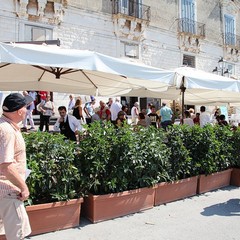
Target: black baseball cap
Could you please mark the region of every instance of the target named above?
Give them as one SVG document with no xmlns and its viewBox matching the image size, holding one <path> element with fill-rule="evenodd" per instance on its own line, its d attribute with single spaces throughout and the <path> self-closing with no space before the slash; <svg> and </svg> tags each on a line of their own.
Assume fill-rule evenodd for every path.
<svg viewBox="0 0 240 240">
<path fill-rule="evenodd" d="M 16 111 L 29 104 L 33 101 L 33 98 L 31 96 L 27 95 L 28 96 L 23 96 L 22 94 L 18 93 L 11 93 L 5 98 L 3 103 L 2 108 L 4 112 L 12 112 Z"/>
</svg>

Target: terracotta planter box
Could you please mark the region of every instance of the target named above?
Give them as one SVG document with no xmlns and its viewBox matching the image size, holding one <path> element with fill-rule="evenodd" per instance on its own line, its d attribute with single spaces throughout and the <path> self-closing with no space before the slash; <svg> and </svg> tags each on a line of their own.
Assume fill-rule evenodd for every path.
<svg viewBox="0 0 240 240">
<path fill-rule="evenodd" d="M 43 204 L 28 206 L 26 207 L 30 222 L 32 230 L 31 235 L 34 235 L 64 229 L 74 227 L 79 225 L 80 217 L 81 203 L 83 202 L 83 198 L 75 199 L 67 201 L 52 203 Z"/>
<path fill-rule="evenodd" d="M 36 205 L 28 206 L 26 208 L 29 218 L 32 230 L 31 235 L 35 235 L 64 229 L 78 226 L 80 222 L 80 218 L 81 204 L 83 202 L 83 198 L 78 199 L 74 199 L 67 201 L 51 203 L 41 204 Z M 6 240 L 5 235 L 0 235 L 0 240 Z"/>
<path fill-rule="evenodd" d="M 201 175 L 199 176 L 198 189 L 197 193 L 203 193 L 220 188 L 230 185 L 230 182 L 232 169 L 230 169 L 223 171 L 214 173 L 206 176 L 205 175 Z"/>
<path fill-rule="evenodd" d="M 155 206 L 166 203 L 174 201 L 188 197 L 196 195 L 198 178 L 196 175 L 195 177 L 191 177 L 189 178 L 171 182 L 163 182 L 156 185 L 155 191 L 155 199 L 154 204 Z"/>
<path fill-rule="evenodd" d="M 87 218 L 94 223 L 115 218 L 148 209 L 154 207 L 154 196 L 155 190 L 152 188 L 142 188 L 140 189 L 126 191 L 119 193 L 110 194 L 102 195 L 89 195 L 88 197 L 84 198 L 84 202 L 82 206 L 82 215 Z"/>
<path fill-rule="evenodd" d="M 238 186 L 239 188 L 240 184 L 240 169 L 238 168 L 233 168 L 231 175 L 231 177 L 230 184 L 236 186 Z"/>
</svg>

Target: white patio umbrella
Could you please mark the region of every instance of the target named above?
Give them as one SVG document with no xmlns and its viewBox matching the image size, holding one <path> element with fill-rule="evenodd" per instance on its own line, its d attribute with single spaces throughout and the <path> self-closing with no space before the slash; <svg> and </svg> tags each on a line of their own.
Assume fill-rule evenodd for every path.
<svg viewBox="0 0 240 240">
<path fill-rule="evenodd" d="M 141 64 L 133 63 L 128 61 L 107 56 L 94 52 L 84 50 L 64 49 L 57 47 L 43 45 L 23 44 L 10 44 L 0 43 L 0 90 L 45 90 L 49 91 L 77 93 L 87 95 L 93 95 L 110 96 L 123 95 L 127 93 L 141 89 L 148 89 L 149 93 L 153 88 L 158 91 L 167 90 L 168 87 L 174 84 L 174 72 L 151 67 Z"/>
<path fill-rule="evenodd" d="M 188 67 L 181 67 L 174 70 L 176 73 L 175 87 L 169 87 L 167 91 L 159 93 L 160 97 L 167 99 L 174 100 L 178 100 L 182 99 L 182 105 L 187 104 L 194 105 L 198 105 L 203 104 L 210 105 L 232 103 L 240 102 L 240 84 L 239 80 L 234 79 L 221 76 Z"/>
</svg>

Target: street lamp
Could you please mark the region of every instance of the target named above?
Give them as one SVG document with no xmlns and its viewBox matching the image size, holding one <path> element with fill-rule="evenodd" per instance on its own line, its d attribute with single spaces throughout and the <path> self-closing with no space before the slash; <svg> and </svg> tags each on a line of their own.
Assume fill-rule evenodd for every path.
<svg viewBox="0 0 240 240">
<path fill-rule="evenodd" d="M 229 73 L 230 73 L 228 69 L 226 67 L 226 61 L 222 58 L 224 57 L 221 57 L 218 62 L 218 66 L 215 67 L 212 72 L 222 76 L 225 76 L 225 74 L 228 74 L 229 77 Z"/>
</svg>

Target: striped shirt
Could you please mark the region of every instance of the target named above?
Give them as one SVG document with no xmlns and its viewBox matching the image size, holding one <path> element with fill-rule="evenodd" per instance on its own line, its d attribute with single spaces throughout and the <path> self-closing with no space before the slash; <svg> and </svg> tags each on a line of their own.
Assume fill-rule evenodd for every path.
<svg viewBox="0 0 240 240">
<path fill-rule="evenodd" d="M 0 117 L 0 164 L 5 163 L 13 163 L 18 172 L 23 179 L 25 179 L 26 163 L 26 154 L 25 143 L 21 133 L 19 127 L 9 119 L 4 116 Z M 11 193 L 16 193 L 20 192 L 20 189 L 12 184 L 11 182 L 7 180 L 0 168 L 0 199 L 5 197 Z"/>
</svg>

